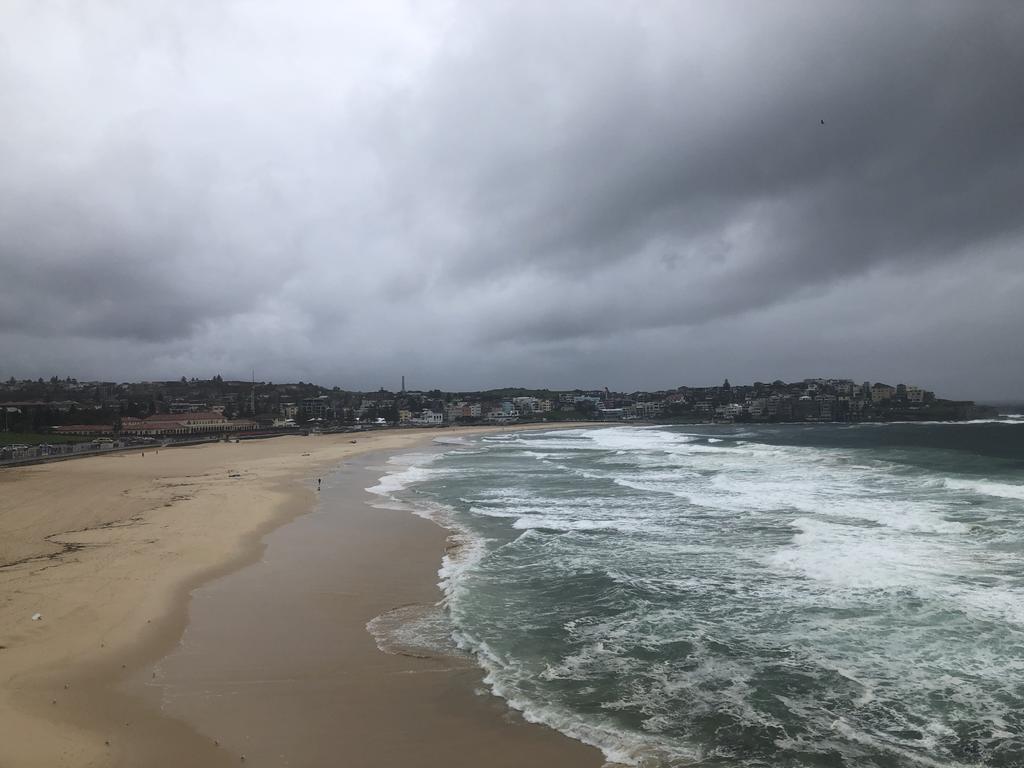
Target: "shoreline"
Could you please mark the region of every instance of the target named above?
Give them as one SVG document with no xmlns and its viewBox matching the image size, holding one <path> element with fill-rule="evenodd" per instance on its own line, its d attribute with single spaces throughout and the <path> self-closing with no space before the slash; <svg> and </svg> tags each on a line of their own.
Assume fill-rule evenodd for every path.
<svg viewBox="0 0 1024 768">
<path fill-rule="evenodd" d="M 526 723 L 499 698 L 481 694 L 483 672 L 472 657 L 435 649 L 380 651 L 379 638 L 366 625 L 399 609 L 429 610 L 441 596 L 436 584 L 439 557 L 449 538 L 449 530 L 403 509 L 380 508 L 365 488 L 375 483 L 392 451 L 362 455 L 326 477 L 317 508 L 270 533 L 262 560 L 202 587 L 193 594 L 190 626 L 181 643 L 157 665 L 157 678 L 137 681 L 171 714 L 193 724 L 237 760 L 245 754 L 247 766 L 324 766 L 342 763 L 374 768 L 406 764 L 424 767 L 558 765 L 568 768 L 596 768 L 603 763 L 599 753 L 545 727 Z"/>
<path fill-rule="evenodd" d="M 580 427 L 576 423 L 556 424 L 430 430 L 372 435 L 339 435 L 206 445 L 140 454 L 119 454 L 8 470 L 0 475 L 0 490 L 14 507 L 0 518 L 0 584 L 6 598 L 0 609 L 0 742 L 5 745 L 0 766 L 103 765 L 237 765 L 238 758 L 229 756 L 193 728 L 150 707 L 140 707 L 138 698 L 120 690 L 123 683 L 176 648 L 188 624 L 192 592 L 261 559 L 268 535 L 311 511 L 316 496 L 308 481 L 349 459 L 372 452 L 391 455 L 420 446 L 439 436 Z M 434 574 L 443 546 L 433 556 Z"/>
</svg>

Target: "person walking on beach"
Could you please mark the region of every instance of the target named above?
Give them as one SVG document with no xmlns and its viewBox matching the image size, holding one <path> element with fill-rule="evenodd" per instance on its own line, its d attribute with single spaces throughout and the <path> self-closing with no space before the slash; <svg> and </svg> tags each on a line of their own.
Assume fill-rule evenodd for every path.
<svg viewBox="0 0 1024 768">
<path fill-rule="evenodd" d="M 318 478 L 318 491 L 320 490 L 321 486 L 322 479 Z"/>
</svg>

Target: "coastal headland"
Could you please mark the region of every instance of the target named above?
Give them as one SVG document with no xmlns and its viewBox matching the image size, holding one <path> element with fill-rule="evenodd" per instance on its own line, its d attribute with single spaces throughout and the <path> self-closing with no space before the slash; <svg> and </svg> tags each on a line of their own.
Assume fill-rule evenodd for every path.
<svg viewBox="0 0 1024 768">
<path fill-rule="evenodd" d="M 157 664 L 177 646 L 189 621 L 190 596 L 197 587 L 261 559 L 267 534 L 314 508 L 318 479 L 361 454 L 378 453 L 382 457 L 429 443 L 435 436 L 482 432 L 468 428 L 278 438 L 116 454 L 0 471 L 0 767 L 30 766 L 200 765 L 279 765 L 288 756 L 242 752 L 238 735 L 259 718 L 319 724 L 325 737 L 295 756 L 290 765 L 480 765 L 550 764 L 600 766 L 600 753 L 509 713 L 501 701 L 473 694 L 481 675 L 473 665 L 382 654 L 364 627 L 368 618 L 403 604 L 437 600 L 436 572 L 447 534 L 435 525 L 400 511 L 369 509 L 359 482 L 334 491 L 345 510 L 343 529 L 335 529 L 340 554 L 330 578 L 339 580 L 329 619 L 336 628 L 328 669 L 307 670 L 309 680 L 341 679 L 326 706 L 317 685 L 291 684 L 287 706 L 233 707 L 216 722 L 198 717 L 180 718 L 144 691 L 146 679 L 158 680 Z M 236 643 L 272 649 L 257 620 L 239 613 L 232 637 L 223 637 L 211 658 L 230 659 Z M 260 592 L 259 615 L 267 622 L 294 597 L 283 588 Z M 318 626 L 299 627 L 292 634 L 316 640 Z M 282 646 L 281 651 L 323 659 L 305 648 Z"/>
</svg>

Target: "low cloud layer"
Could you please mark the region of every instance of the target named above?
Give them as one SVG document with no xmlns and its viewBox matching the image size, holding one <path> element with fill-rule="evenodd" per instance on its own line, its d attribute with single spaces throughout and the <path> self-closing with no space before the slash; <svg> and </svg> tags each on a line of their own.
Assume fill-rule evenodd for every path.
<svg viewBox="0 0 1024 768">
<path fill-rule="evenodd" d="M 638 388 L 823 375 L 915 382 L 955 397 L 1022 397 L 1024 296 L 1024 8 L 1017 2 L 821 3 L 326 3 L 83 3 L 15 0 L 0 10 L 0 374 L 140 379 L 215 375 L 308 380 L 350 388 L 395 387 L 403 373 L 413 386 L 463 389 L 503 385 Z"/>
</svg>

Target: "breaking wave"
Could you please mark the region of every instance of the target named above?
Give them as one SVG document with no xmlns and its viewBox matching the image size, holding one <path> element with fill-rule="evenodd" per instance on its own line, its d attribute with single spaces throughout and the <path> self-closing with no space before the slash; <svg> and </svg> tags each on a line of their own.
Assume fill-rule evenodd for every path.
<svg viewBox="0 0 1024 768">
<path fill-rule="evenodd" d="M 477 659 L 490 689 L 525 716 L 601 748 L 610 761 L 642 765 L 1018 766 L 1024 763 L 1024 522 L 1023 446 L 1002 444 L 982 451 L 993 425 L 915 425 L 856 430 L 834 425 L 778 427 L 590 428 L 486 437 L 437 457 L 402 460 L 371 491 L 447 524 L 457 539 L 439 571 L 443 608 L 454 643 Z"/>
</svg>

